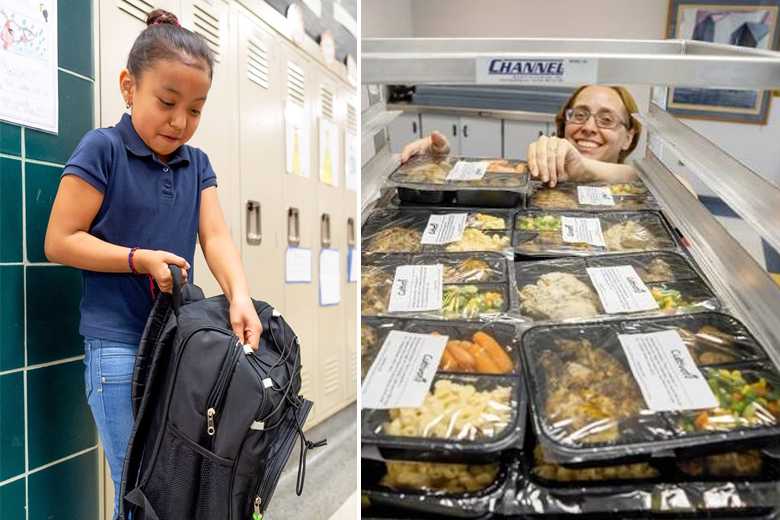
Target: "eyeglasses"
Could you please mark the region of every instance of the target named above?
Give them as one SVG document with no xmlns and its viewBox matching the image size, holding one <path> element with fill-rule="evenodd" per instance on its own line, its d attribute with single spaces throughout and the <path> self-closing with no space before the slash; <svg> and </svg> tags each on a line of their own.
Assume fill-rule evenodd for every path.
<svg viewBox="0 0 780 520">
<path fill-rule="evenodd" d="M 623 121 L 613 112 L 604 110 L 593 114 L 586 108 L 569 108 L 564 113 L 566 122 L 580 125 L 584 125 L 592 115 L 596 124 L 599 128 L 606 129 L 615 129 L 617 126 L 622 125 L 629 129 L 629 125 Z"/>
</svg>

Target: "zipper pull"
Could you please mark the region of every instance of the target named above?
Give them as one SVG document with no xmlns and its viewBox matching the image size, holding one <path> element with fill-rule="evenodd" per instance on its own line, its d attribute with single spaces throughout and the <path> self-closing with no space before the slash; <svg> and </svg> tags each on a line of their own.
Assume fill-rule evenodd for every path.
<svg viewBox="0 0 780 520">
<path fill-rule="evenodd" d="M 215 433 L 214 421 L 215 409 L 210 407 L 207 411 L 207 432 L 209 436 L 213 436 Z"/>
<path fill-rule="evenodd" d="M 263 516 L 260 510 L 261 500 L 260 496 L 256 496 L 254 502 L 254 512 L 252 518 L 252 520 L 262 520 Z"/>
</svg>

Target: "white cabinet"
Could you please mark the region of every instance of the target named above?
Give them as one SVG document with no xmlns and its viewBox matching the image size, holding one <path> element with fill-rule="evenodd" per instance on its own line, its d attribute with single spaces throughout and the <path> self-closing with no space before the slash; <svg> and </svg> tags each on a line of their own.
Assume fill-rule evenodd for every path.
<svg viewBox="0 0 780 520">
<path fill-rule="evenodd" d="M 527 152 L 529 144 L 533 142 L 543 135 L 549 135 L 549 127 L 553 126 L 543 122 L 509 121 L 505 119 L 503 141 L 504 157 L 512 159 L 527 160 Z"/>
<path fill-rule="evenodd" d="M 421 137 L 420 129 L 419 114 L 406 112 L 402 114 L 392 121 L 388 126 L 390 134 L 390 145 L 392 153 L 400 153 L 404 146 L 408 143 Z"/>
<path fill-rule="evenodd" d="M 460 150 L 460 118 L 456 116 L 443 115 L 423 113 L 421 116 L 421 132 L 423 136 L 428 136 L 435 130 L 444 135 L 449 140 L 450 150 L 452 155 L 461 155 Z"/>
<path fill-rule="evenodd" d="M 494 158 L 502 156 L 501 124 L 501 120 L 495 119 L 464 117 L 460 117 L 460 155 L 468 157 L 481 157 Z"/>
</svg>

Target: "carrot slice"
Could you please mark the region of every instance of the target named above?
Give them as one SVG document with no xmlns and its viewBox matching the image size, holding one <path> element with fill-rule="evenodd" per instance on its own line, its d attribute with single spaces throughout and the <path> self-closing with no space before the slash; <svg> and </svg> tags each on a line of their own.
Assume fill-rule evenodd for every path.
<svg viewBox="0 0 780 520">
<path fill-rule="evenodd" d="M 461 341 L 448 341 L 445 351 L 449 352 L 455 360 L 460 370 L 467 372 L 473 372 L 476 367 L 476 362 L 473 356 L 466 350 L 460 346 Z"/>
<path fill-rule="evenodd" d="M 476 362 L 476 370 L 478 373 L 497 374 L 503 373 L 491 358 L 486 349 L 477 343 L 471 343 L 467 351 L 472 354 Z"/>
<path fill-rule="evenodd" d="M 507 373 L 511 372 L 513 368 L 513 364 L 511 359 L 504 349 L 497 343 L 495 339 L 483 331 L 478 331 L 473 336 L 473 340 L 484 348 L 490 356 L 492 360 L 502 373 Z"/>
</svg>

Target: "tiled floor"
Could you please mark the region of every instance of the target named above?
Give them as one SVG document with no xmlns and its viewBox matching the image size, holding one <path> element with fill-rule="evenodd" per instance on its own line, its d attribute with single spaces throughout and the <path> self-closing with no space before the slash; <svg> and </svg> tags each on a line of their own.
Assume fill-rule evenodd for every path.
<svg viewBox="0 0 780 520">
<path fill-rule="evenodd" d="M 352 520 L 358 518 L 357 506 L 358 504 L 358 494 L 356 490 L 328 520 Z"/>
</svg>

